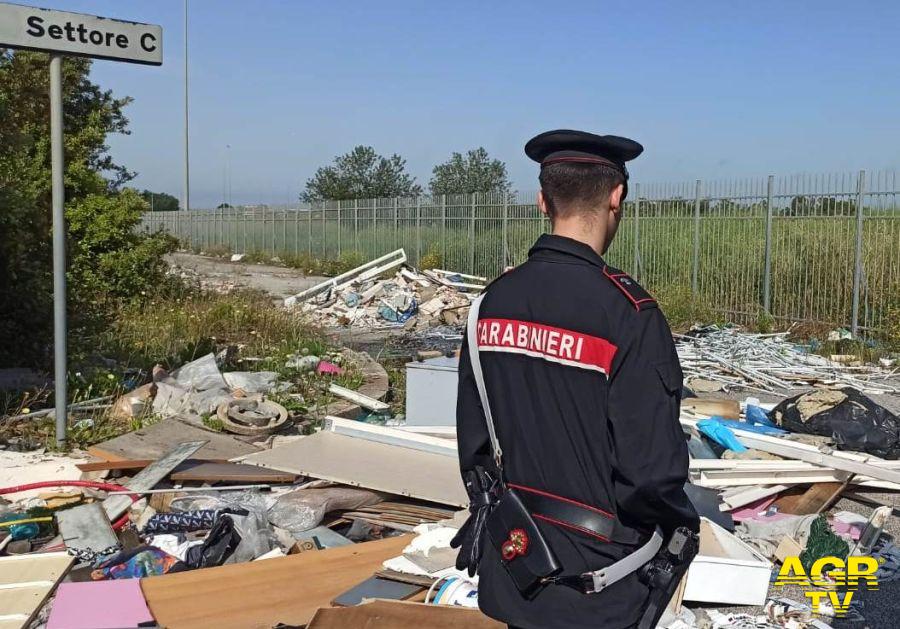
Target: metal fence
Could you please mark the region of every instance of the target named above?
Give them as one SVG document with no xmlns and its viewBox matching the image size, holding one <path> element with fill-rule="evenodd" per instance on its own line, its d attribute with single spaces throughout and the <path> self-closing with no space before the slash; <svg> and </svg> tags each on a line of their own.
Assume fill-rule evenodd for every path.
<svg viewBox="0 0 900 629">
<path fill-rule="evenodd" d="M 900 326 L 900 195 L 896 172 L 860 173 L 810 175 L 652 185 L 632 184 L 620 231 L 607 257 L 608 262 L 631 273 L 649 289 L 665 296 L 679 291 L 734 318 L 753 318 L 765 312 L 778 319 L 848 325 L 855 334 L 859 329 L 877 331 Z M 413 266 L 429 260 L 444 268 L 491 277 L 524 260 L 533 241 L 550 226 L 536 207 L 535 193 L 454 195 L 324 202 L 294 207 L 246 207 L 184 212 L 152 212 L 144 215 L 143 230 L 166 230 L 194 249 L 264 253 L 284 259 L 301 256 L 329 259 L 352 255 L 367 260 L 403 246 Z"/>
</svg>

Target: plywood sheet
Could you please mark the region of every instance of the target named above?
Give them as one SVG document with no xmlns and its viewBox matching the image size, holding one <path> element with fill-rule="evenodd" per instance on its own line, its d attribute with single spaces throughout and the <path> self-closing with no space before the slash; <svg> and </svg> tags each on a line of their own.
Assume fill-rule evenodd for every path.
<svg viewBox="0 0 900 629">
<path fill-rule="evenodd" d="M 34 615 L 41 607 L 58 582 L 68 571 L 74 559 L 65 552 L 33 555 L 21 555 L 0 558 L 0 629 L 16 629 L 27 626 Z"/>
<path fill-rule="evenodd" d="M 317 609 L 329 605 L 334 598 L 380 569 L 385 560 L 399 555 L 411 539 L 410 535 L 392 538 L 313 552 L 307 552 L 264 561 L 230 565 L 142 579 L 141 586 L 151 612 L 158 623 L 171 629 L 192 628 L 269 628 L 277 624 L 306 625 Z"/>
<path fill-rule="evenodd" d="M 461 479 L 457 460 L 443 455 L 327 432 L 320 432 L 293 443 L 245 457 L 244 462 L 312 477 L 460 507 L 467 507 L 468 499 Z"/>
<path fill-rule="evenodd" d="M 296 478 L 296 474 L 262 467 L 255 465 L 228 462 L 222 463 L 207 462 L 190 466 L 172 473 L 169 479 L 179 482 L 187 481 L 210 482 L 215 482 L 219 481 L 237 483 L 245 482 L 252 483 L 293 483 Z"/>
<path fill-rule="evenodd" d="M 260 451 L 258 447 L 227 434 L 210 431 L 170 418 L 90 447 L 87 452 L 104 459 L 111 460 L 138 459 L 157 459 L 182 443 L 188 441 L 208 441 L 193 458 L 210 459 L 228 459 Z"/>
<path fill-rule="evenodd" d="M 506 626 L 486 616 L 478 610 L 449 606 L 438 606 L 396 601 L 374 601 L 369 603 L 353 607 L 319 609 L 309 624 L 307 629 L 345 629 L 349 627 L 364 627 L 368 629 L 421 629 L 425 627 L 432 629 L 502 629 Z"/>
</svg>

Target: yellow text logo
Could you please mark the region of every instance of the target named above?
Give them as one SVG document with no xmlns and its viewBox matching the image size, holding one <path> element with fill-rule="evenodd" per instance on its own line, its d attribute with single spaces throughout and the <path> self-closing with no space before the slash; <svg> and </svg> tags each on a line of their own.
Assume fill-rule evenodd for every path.
<svg viewBox="0 0 900 629">
<path fill-rule="evenodd" d="M 838 616 L 846 615 L 855 592 L 862 586 L 869 590 L 878 590 L 878 583 L 875 575 L 878 569 L 878 563 L 875 558 L 864 556 L 851 556 L 845 561 L 837 557 L 824 557 L 817 560 L 812 564 L 808 576 L 797 555 L 785 559 L 774 583 L 777 586 L 793 585 L 805 588 L 832 588 L 836 587 L 847 588 L 843 595 L 837 592 L 811 590 L 804 593 L 810 600 L 812 611 L 818 614 L 823 601 L 829 602 Z"/>
</svg>

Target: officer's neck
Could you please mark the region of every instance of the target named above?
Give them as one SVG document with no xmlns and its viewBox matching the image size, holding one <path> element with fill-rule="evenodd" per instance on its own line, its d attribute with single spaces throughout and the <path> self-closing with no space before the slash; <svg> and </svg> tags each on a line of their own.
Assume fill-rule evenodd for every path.
<svg viewBox="0 0 900 629">
<path fill-rule="evenodd" d="M 577 215 L 570 217 L 557 217 L 552 223 L 552 234 L 572 239 L 584 243 L 593 249 L 598 255 L 602 255 L 606 248 L 606 221 L 595 218 L 586 219 L 582 216 Z"/>
</svg>

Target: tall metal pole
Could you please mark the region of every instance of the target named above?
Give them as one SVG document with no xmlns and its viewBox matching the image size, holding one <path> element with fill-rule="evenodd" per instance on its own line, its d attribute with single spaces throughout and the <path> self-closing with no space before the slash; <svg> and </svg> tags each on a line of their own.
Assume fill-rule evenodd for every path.
<svg viewBox="0 0 900 629">
<path fill-rule="evenodd" d="M 634 202 L 634 240 L 633 263 L 633 276 L 640 281 L 639 264 L 640 266 L 640 233 L 639 229 L 640 219 L 640 184 L 635 184 L 634 187 L 635 198 Z"/>
<path fill-rule="evenodd" d="M 774 201 L 774 175 L 769 175 L 767 182 L 767 193 L 766 214 L 765 237 L 764 264 L 763 293 L 763 309 L 766 313 L 771 314 L 771 264 L 773 215 L 774 209 L 773 205 Z"/>
<path fill-rule="evenodd" d="M 189 99 L 188 84 L 188 1 L 184 0 L 184 174 L 184 179 L 183 183 L 184 193 L 184 210 L 190 211 L 189 157 L 189 109 L 188 103 Z"/>
<path fill-rule="evenodd" d="M 54 360 L 56 440 L 58 446 L 64 446 L 67 438 L 67 338 L 66 311 L 66 230 L 64 210 L 64 161 L 63 138 L 62 63 L 62 57 L 56 53 L 50 56 L 50 112 L 51 134 L 52 210 L 52 226 L 54 317 Z"/>
<path fill-rule="evenodd" d="M 700 217 L 701 195 L 701 180 L 697 179 L 695 186 L 694 221 L 693 246 L 692 281 L 692 295 L 698 294 L 699 275 L 700 241 Z"/>
<path fill-rule="evenodd" d="M 851 332 L 852 337 L 857 338 L 859 325 L 859 310 L 863 264 L 862 257 L 864 218 L 863 202 L 866 194 L 866 171 L 860 170 L 858 177 L 858 184 L 856 210 L 855 259 L 852 292 L 852 309 Z"/>
</svg>

